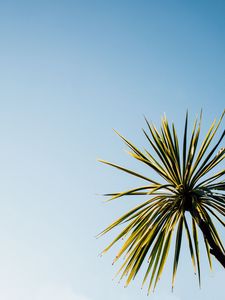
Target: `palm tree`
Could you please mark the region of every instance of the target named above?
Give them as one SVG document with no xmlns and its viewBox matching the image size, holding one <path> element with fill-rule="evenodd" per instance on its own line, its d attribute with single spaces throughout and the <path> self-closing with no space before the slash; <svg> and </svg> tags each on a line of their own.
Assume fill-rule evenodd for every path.
<svg viewBox="0 0 225 300">
<path fill-rule="evenodd" d="M 151 168 L 162 178 L 162 183 L 121 166 L 105 161 L 99 160 L 104 163 L 143 180 L 147 184 L 122 192 L 106 194 L 112 200 L 125 196 L 149 196 L 143 202 L 122 216 L 101 232 L 99 236 L 105 234 L 121 224 L 126 224 L 120 233 L 102 253 L 107 252 L 118 240 L 123 240 L 122 246 L 115 258 L 115 263 L 121 256 L 125 255 L 124 261 L 118 272 L 122 278 L 126 277 L 126 286 L 133 280 L 145 261 L 147 262 L 142 285 L 148 280 L 148 293 L 155 288 L 164 268 L 168 255 L 173 234 L 175 231 L 174 256 L 172 278 L 172 288 L 173 288 L 179 260 L 183 231 L 185 232 L 194 269 L 197 270 L 198 277 L 200 285 L 200 265 L 198 231 L 202 233 L 210 268 L 212 267 L 211 258 L 212 254 L 225 268 L 225 250 L 215 226 L 215 221 L 225 226 L 221 216 L 225 216 L 225 168 L 219 171 L 218 166 L 225 158 L 225 148 L 218 149 L 225 135 L 225 129 L 216 142 L 212 144 L 225 113 L 225 109 L 218 123 L 214 121 L 198 148 L 198 144 L 201 128 L 202 114 L 195 120 L 192 132 L 188 139 L 188 112 L 186 116 L 181 151 L 177 134 L 174 124 L 169 125 L 167 119 L 163 117 L 160 130 L 146 120 L 148 131 L 143 130 L 151 149 L 141 151 L 127 139 L 118 133 L 122 139 L 130 149 L 129 154 L 134 158 Z"/>
</svg>

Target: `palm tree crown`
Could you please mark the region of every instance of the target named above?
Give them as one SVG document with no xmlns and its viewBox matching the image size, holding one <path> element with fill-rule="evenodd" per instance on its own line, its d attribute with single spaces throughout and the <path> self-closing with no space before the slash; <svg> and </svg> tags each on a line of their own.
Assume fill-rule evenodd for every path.
<svg viewBox="0 0 225 300">
<path fill-rule="evenodd" d="M 121 224 L 127 224 L 119 234 L 103 252 L 108 251 L 117 241 L 124 239 L 123 245 L 116 256 L 114 262 L 125 254 L 125 260 L 117 273 L 121 273 L 121 278 L 126 277 L 126 286 L 135 277 L 144 261 L 148 262 L 143 280 L 143 286 L 148 279 L 148 292 L 155 287 L 163 271 L 170 247 L 173 233 L 175 232 L 175 246 L 172 279 L 172 287 L 173 287 L 178 264 L 183 232 L 185 231 L 194 268 L 197 272 L 200 284 L 200 269 L 198 235 L 198 228 L 203 236 L 210 267 L 211 269 L 211 254 L 225 267 L 225 250 L 215 226 L 215 219 L 225 226 L 221 216 L 225 216 L 225 182 L 224 177 L 225 169 L 215 172 L 215 167 L 225 159 L 225 148 L 218 149 L 225 135 L 225 129 L 212 147 L 212 142 L 224 116 L 225 110 L 219 121 L 214 121 L 200 145 L 198 145 L 201 127 L 202 114 L 195 120 L 192 132 L 188 139 L 188 112 L 186 116 L 181 151 L 174 123 L 170 127 L 167 118 L 163 117 L 160 130 L 146 120 L 148 131 L 143 130 L 152 150 L 140 150 L 120 134 L 119 135 L 129 148 L 131 156 L 148 166 L 161 176 L 163 183 L 161 183 L 134 171 L 106 161 L 100 160 L 102 162 L 143 180 L 147 184 L 124 192 L 119 192 L 105 195 L 110 196 L 110 200 L 129 195 L 135 196 L 142 195 L 149 196 L 145 201 L 122 216 L 98 235 L 101 236 Z M 191 224 L 187 219 L 187 213 L 191 216 Z"/>
</svg>

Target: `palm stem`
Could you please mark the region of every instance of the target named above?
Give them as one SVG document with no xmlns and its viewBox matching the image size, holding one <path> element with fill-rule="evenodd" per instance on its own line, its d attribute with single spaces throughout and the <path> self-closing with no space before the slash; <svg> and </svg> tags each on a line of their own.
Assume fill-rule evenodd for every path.
<svg viewBox="0 0 225 300">
<path fill-rule="evenodd" d="M 190 212 L 193 218 L 194 218 L 203 234 L 205 239 L 207 240 L 210 246 L 210 252 L 221 264 L 225 269 L 225 254 L 221 249 L 216 243 L 209 229 L 209 228 L 208 224 L 204 221 L 197 210 L 192 210 Z"/>
</svg>

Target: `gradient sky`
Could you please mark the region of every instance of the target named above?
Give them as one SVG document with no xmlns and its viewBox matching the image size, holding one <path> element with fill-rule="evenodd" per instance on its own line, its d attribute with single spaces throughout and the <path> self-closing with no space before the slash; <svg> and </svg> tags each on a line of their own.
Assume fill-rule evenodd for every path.
<svg viewBox="0 0 225 300">
<path fill-rule="evenodd" d="M 191 120 L 203 109 L 203 133 L 215 117 L 219 117 L 224 108 L 225 88 L 225 1 L 152 1 L 114 0 L 12 1 L 0 1 L 0 84 L 0 300 L 128 300 L 151 299 L 155 300 L 224 299 L 224 271 L 215 261 L 214 272 L 210 273 L 204 251 L 202 255 L 202 288 L 199 289 L 184 242 L 174 293 L 171 293 L 171 271 L 170 262 L 153 296 L 147 298 L 146 289 L 140 290 L 140 277 L 127 288 L 112 279 L 119 265 L 110 266 L 116 252 L 116 247 L 102 258 L 97 256 L 114 235 L 95 240 L 95 236 L 107 225 L 135 202 L 119 201 L 106 205 L 99 194 L 131 187 L 135 180 L 98 163 L 96 158 L 101 158 L 121 164 L 134 166 L 125 152 L 125 147 L 111 128 L 115 128 L 141 146 L 146 144 L 140 129 L 145 126 L 143 115 L 158 124 L 163 113 L 182 131 L 186 109 L 190 111 Z"/>
</svg>

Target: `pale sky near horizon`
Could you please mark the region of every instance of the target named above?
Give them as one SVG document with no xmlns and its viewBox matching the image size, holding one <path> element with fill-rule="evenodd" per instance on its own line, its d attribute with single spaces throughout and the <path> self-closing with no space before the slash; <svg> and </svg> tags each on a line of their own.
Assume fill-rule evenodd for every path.
<svg viewBox="0 0 225 300">
<path fill-rule="evenodd" d="M 116 253 L 116 247 L 103 257 L 97 256 L 114 235 L 98 239 L 94 238 L 101 230 L 133 204 L 122 200 L 106 205 L 99 194 L 125 189 L 135 184 L 135 180 L 98 163 L 97 157 L 117 163 L 135 166 L 126 153 L 126 148 L 112 130 L 113 127 L 142 147 L 147 145 L 140 128 L 145 127 L 143 115 L 157 124 L 164 113 L 175 123 L 180 133 L 183 128 L 185 112 L 189 110 L 191 122 L 203 108 L 203 133 L 207 130 L 214 118 L 219 118 L 224 108 L 225 88 L 225 1 L 152 1 L 66 0 L 24 1 L 0 1 L 0 84 L 0 300 L 128 300 L 151 299 L 155 300 L 224 299 L 224 271 L 214 260 L 214 272 L 210 273 L 205 252 L 202 252 L 202 288 L 199 289 L 196 277 L 193 272 L 189 255 L 183 245 L 174 293 L 171 293 L 171 268 L 170 261 L 154 294 L 147 298 L 146 289 L 140 290 L 140 277 L 127 288 L 112 279 L 119 265 L 110 265 Z M 223 230 L 222 236 L 225 242 L 225 235 Z"/>
</svg>

